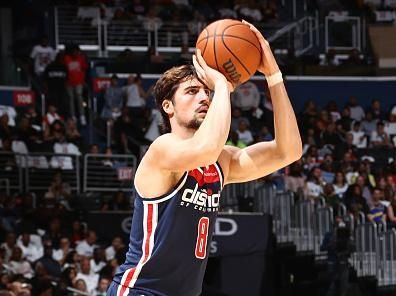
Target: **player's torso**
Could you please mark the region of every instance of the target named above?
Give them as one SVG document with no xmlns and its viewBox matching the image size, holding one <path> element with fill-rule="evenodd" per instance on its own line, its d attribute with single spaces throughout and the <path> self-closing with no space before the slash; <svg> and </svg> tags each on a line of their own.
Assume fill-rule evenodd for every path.
<svg viewBox="0 0 396 296">
<path fill-rule="evenodd" d="M 184 174 L 174 189 L 167 194 L 157 198 L 147 199 L 138 196 L 135 200 L 135 207 L 133 217 L 131 233 L 131 240 L 125 262 L 118 271 L 114 279 L 117 283 L 143 291 L 148 291 L 158 295 L 196 295 L 200 293 L 208 256 L 210 242 L 217 213 L 219 208 L 220 194 L 223 184 L 223 175 L 220 167 L 217 163 L 207 167 L 195 169 Z"/>
</svg>

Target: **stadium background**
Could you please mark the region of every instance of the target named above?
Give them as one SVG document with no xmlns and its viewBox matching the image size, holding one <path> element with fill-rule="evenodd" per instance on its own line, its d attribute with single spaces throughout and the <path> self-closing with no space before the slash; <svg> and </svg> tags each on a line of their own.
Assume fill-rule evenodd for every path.
<svg viewBox="0 0 396 296">
<path fill-rule="evenodd" d="M 243 18 L 254 23 L 269 40 L 285 77 L 287 89 L 296 111 L 304 144 L 304 154 L 301 160 L 258 181 L 226 187 L 222 200 L 222 213 L 218 218 L 202 295 L 345 295 L 393 295 L 396 282 L 396 234 L 394 230 L 396 203 L 396 98 L 396 27 L 396 1 L 390 0 L 250 0 L 198 1 L 189 0 L 125 1 L 20 1 L 0 3 L 0 295 L 104 295 L 115 268 L 124 260 L 133 202 L 133 172 L 147 146 L 159 134 L 158 115 L 150 89 L 162 72 L 171 66 L 190 61 L 197 35 L 206 24 L 220 18 Z M 241 147 L 273 137 L 271 104 L 264 78 L 256 77 L 234 94 L 231 144 Z M 76 102 L 82 97 L 83 109 L 71 108 L 70 92 Z M 140 91 L 144 97 L 137 106 L 134 95 Z"/>
</svg>

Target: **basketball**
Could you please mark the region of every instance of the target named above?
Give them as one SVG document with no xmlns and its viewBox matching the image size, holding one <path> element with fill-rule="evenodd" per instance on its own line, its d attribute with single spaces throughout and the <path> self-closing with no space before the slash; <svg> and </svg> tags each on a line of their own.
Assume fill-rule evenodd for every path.
<svg viewBox="0 0 396 296">
<path fill-rule="evenodd" d="M 249 26 L 237 20 L 223 19 L 210 24 L 199 34 L 196 44 L 196 48 L 200 49 L 205 62 L 211 67 L 221 72 L 235 87 L 242 83 L 246 82 L 256 72 L 261 60 L 261 46 L 254 32 L 250 30 Z"/>
</svg>

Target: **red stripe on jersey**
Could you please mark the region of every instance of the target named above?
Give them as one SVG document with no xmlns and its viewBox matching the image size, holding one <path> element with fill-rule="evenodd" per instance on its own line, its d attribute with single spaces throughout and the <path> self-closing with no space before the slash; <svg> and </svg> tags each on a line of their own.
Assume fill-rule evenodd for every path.
<svg viewBox="0 0 396 296">
<path fill-rule="evenodd" d="M 153 209 L 154 205 L 152 204 L 148 204 L 147 207 L 147 219 L 146 223 L 147 233 L 145 241 L 143 242 L 144 246 L 144 257 L 142 261 L 138 263 L 138 267 L 140 265 L 142 266 L 149 258 L 151 254 L 150 253 L 150 242 L 151 236 L 153 233 Z M 121 288 L 119 296 L 123 296 L 123 294 L 127 288 L 130 284 L 132 280 L 136 270 L 136 267 L 126 270 L 127 274 L 124 284 L 122 284 L 122 288 Z"/>
<path fill-rule="evenodd" d="M 146 262 L 150 254 L 149 255 L 150 247 L 150 238 L 152 234 L 153 220 L 153 204 L 148 204 L 148 209 L 147 230 L 147 234 L 145 244 L 145 257 L 141 264 L 143 264 Z"/>
</svg>

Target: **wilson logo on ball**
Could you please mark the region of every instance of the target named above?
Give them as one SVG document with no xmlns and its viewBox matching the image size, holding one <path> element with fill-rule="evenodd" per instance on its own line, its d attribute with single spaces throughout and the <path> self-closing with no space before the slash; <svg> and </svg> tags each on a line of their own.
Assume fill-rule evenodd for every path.
<svg viewBox="0 0 396 296">
<path fill-rule="evenodd" d="M 241 74 L 238 73 L 234 64 L 233 63 L 231 59 L 230 59 L 224 63 L 223 66 L 223 67 L 225 71 L 229 76 L 233 83 L 236 85 L 240 84 L 240 82 Z"/>
</svg>

